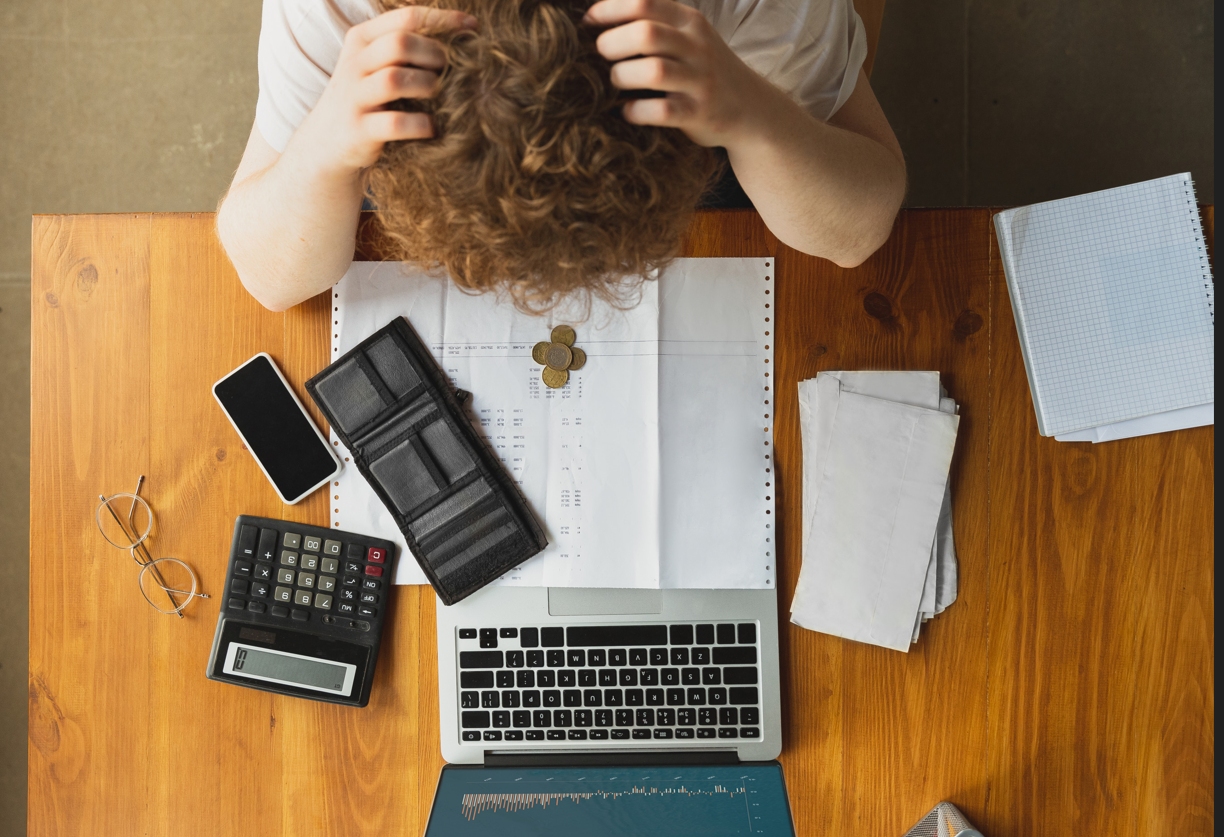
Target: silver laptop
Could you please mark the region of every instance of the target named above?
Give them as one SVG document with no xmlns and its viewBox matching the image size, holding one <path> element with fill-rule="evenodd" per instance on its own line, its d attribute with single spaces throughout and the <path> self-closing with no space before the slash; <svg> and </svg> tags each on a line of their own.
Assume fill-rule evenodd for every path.
<svg viewBox="0 0 1224 837">
<path fill-rule="evenodd" d="M 450 764 L 539 764 L 556 764 L 559 756 L 593 765 L 655 764 L 760 762 L 775 758 L 782 750 L 775 590 L 654 590 L 486 587 L 452 607 L 438 606 L 437 616 L 442 754 Z"/>
</svg>

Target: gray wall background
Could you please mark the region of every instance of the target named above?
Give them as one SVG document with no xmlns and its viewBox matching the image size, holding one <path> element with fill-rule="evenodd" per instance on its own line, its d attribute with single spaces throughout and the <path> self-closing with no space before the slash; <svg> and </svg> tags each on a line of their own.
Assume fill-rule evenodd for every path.
<svg viewBox="0 0 1224 837">
<path fill-rule="evenodd" d="M 24 834 L 26 778 L 30 223 L 32 213 L 211 210 L 215 207 L 236 166 L 252 123 L 257 89 L 255 56 L 260 18 L 259 0 L 61 0 L 55 3 L 0 0 L 0 428 L 0 531 L 7 544 L 0 557 L 0 742 L 0 833 Z M 1214 5 L 1208 0 L 1172 0 L 1164 3 L 1106 0 L 888 0 L 872 84 L 908 156 L 910 206 L 1015 205 L 1050 199 L 1189 170 L 1195 175 L 1200 202 L 1214 203 Z"/>
</svg>

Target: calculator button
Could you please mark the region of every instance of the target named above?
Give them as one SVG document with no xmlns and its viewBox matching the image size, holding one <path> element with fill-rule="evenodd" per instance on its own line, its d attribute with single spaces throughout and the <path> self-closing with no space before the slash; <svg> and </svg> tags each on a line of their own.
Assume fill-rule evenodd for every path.
<svg viewBox="0 0 1224 837">
<path fill-rule="evenodd" d="M 346 573 L 361 573 L 361 563 L 350 561 L 346 561 L 344 568 Z"/>
<path fill-rule="evenodd" d="M 298 562 L 298 553 L 287 551 L 282 551 L 280 559 L 280 564 L 284 566 L 297 566 Z"/>
<path fill-rule="evenodd" d="M 303 621 L 307 621 L 310 615 L 308 611 L 297 609 L 293 609 L 291 612 L 291 616 L 294 620 Z"/>
<path fill-rule="evenodd" d="M 235 561 L 234 567 L 235 567 L 234 571 L 235 575 L 250 577 L 252 570 L 252 565 L 250 562 L 242 561 Z"/>
<path fill-rule="evenodd" d="M 373 547 L 368 550 L 366 559 L 368 562 L 381 563 L 385 563 L 386 554 L 386 550 L 381 548 L 375 548 Z"/>
<path fill-rule="evenodd" d="M 329 593 L 335 590 L 336 585 L 336 581 L 335 577 L 323 575 L 318 578 L 318 588 L 320 591 Z"/>
<path fill-rule="evenodd" d="M 341 542 L 333 540 L 328 540 L 324 542 L 322 550 L 324 554 L 331 556 L 337 556 L 341 554 Z"/>
<path fill-rule="evenodd" d="M 355 607 L 353 604 L 345 602 L 340 602 L 337 607 L 338 612 L 342 614 L 353 614 L 355 611 Z"/>
<path fill-rule="evenodd" d="M 339 565 L 338 560 L 333 558 L 323 558 L 321 564 L 321 572 L 333 574 L 338 573 Z"/>
<path fill-rule="evenodd" d="M 289 616 L 289 609 L 281 605 L 274 604 L 270 608 L 271 615 L 282 618 Z"/>
<path fill-rule="evenodd" d="M 360 601 L 365 604 L 377 604 L 379 599 L 378 594 L 366 592 L 368 593 L 362 593 L 360 597 Z"/>
<path fill-rule="evenodd" d="M 261 529 L 259 535 L 259 539 L 257 551 L 255 556 L 257 560 L 270 562 L 274 559 L 277 547 L 277 531 L 270 529 Z"/>
<path fill-rule="evenodd" d="M 269 585 L 259 581 L 250 582 L 250 595 L 259 598 L 267 598 L 270 590 Z"/>
<path fill-rule="evenodd" d="M 322 545 L 320 537 L 308 535 L 304 537 L 302 544 L 302 548 L 304 551 L 317 552 L 321 550 Z"/>
<path fill-rule="evenodd" d="M 261 563 L 255 565 L 253 576 L 257 579 L 264 580 L 271 580 L 273 576 L 273 569 L 271 565 Z"/>
<path fill-rule="evenodd" d="M 332 596 L 322 593 L 315 593 L 314 606 L 317 608 L 327 610 L 331 609 L 333 599 Z"/>
<path fill-rule="evenodd" d="M 230 593 L 242 595 L 247 593 L 248 584 L 245 580 L 239 579 L 232 579 L 231 584 Z"/>
<path fill-rule="evenodd" d="M 355 601 L 357 598 L 357 594 L 355 590 L 345 588 L 340 591 L 340 598 L 344 601 Z"/>
<path fill-rule="evenodd" d="M 298 549 L 301 543 L 301 538 L 300 534 L 292 533 L 285 533 L 283 540 L 283 546 L 290 549 Z"/>
<path fill-rule="evenodd" d="M 309 588 L 313 588 L 315 584 L 315 574 L 302 572 L 298 574 L 297 585 L 300 587 Z"/>
<path fill-rule="evenodd" d="M 241 525 L 239 535 L 239 554 L 248 557 L 254 557 L 257 544 L 258 531 L 257 527 L 249 525 Z"/>
<path fill-rule="evenodd" d="M 375 608 L 363 605 L 358 608 L 359 615 L 369 617 L 373 617 L 377 615 L 377 611 Z"/>
<path fill-rule="evenodd" d="M 292 601 L 293 595 L 293 590 L 288 587 L 277 587 L 274 592 L 274 599 L 279 602 L 288 602 Z"/>
<path fill-rule="evenodd" d="M 381 584 L 378 580 L 368 579 L 364 579 L 361 586 L 366 589 L 370 589 L 375 590 L 380 588 Z"/>
<path fill-rule="evenodd" d="M 228 607 L 231 609 L 244 610 L 246 604 L 243 599 L 234 597 L 228 599 Z"/>
<path fill-rule="evenodd" d="M 251 601 L 247 603 L 247 611 L 254 613 L 264 613 L 266 609 L 266 605 L 262 602 Z"/>
<path fill-rule="evenodd" d="M 295 570 L 281 568 L 277 574 L 277 582 L 281 584 L 292 585 L 296 576 Z"/>
<path fill-rule="evenodd" d="M 383 567 L 379 566 L 367 565 L 364 571 L 367 576 L 380 577 L 383 575 Z"/>
<path fill-rule="evenodd" d="M 364 557 L 365 551 L 364 547 L 360 544 L 356 543 L 350 543 L 347 548 L 346 552 L 346 556 L 349 560 L 360 561 Z"/>
<path fill-rule="evenodd" d="M 356 576 L 350 575 L 346 575 L 343 580 L 343 584 L 346 586 L 357 586 L 360 582 L 360 578 Z"/>
<path fill-rule="evenodd" d="M 309 554 L 302 554 L 300 560 L 300 565 L 302 569 L 311 570 L 317 570 L 319 565 L 319 560 L 318 556 Z"/>
<path fill-rule="evenodd" d="M 299 605 L 308 606 L 312 603 L 312 592 L 305 590 L 299 590 L 294 593 L 294 603 Z"/>
</svg>

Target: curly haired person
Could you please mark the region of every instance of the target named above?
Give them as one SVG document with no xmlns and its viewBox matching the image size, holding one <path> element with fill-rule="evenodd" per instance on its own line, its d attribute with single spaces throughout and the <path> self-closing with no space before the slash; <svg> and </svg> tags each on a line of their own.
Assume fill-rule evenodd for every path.
<svg viewBox="0 0 1224 837">
<path fill-rule="evenodd" d="M 327 289 L 341 277 L 352 260 L 359 212 L 368 197 L 397 258 L 444 270 L 465 290 L 506 292 L 518 307 L 539 312 L 574 292 L 614 298 L 618 288 L 673 258 L 689 218 L 720 167 L 712 148 L 723 147 L 732 170 L 772 232 L 791 247 L 850 267 L 861 263 L 886 240 L 905 191 L 903 155 L 862 69 L 867 36 L 850 0 L 448 0 L 412 6 L 397 0 L 265 0 L 259 55 L 260 96 L 248 145 L 217 217 L 220 237 L 248 292 L 269 309 L 284 310 Z"/>
</svg>

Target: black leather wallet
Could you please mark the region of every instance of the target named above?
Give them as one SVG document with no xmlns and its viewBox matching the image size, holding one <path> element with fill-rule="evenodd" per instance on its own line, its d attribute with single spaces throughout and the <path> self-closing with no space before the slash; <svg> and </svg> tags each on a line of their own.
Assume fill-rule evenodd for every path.
<svg viewBox="0 0 1224 837">
<path fill-rule="evenodd" d="M 548 541 L 509 474 L 470 422 L 448 378 L 406 320 L 398 317 L 308 381 L 306 388 L 349 451 L 358 468 L 395 519 L 411 551 L 445 605 L 456 603 L 543 549 Z"/>
</svg>

